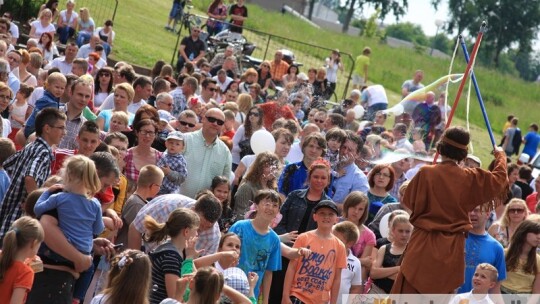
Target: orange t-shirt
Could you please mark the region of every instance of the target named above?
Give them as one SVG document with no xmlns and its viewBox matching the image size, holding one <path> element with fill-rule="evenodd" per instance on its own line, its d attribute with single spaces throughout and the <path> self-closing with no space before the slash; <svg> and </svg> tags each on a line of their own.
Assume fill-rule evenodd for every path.
<svg viewBox="0 0 540 304">
<path fill-rule="evenodd" d="M 327 303 L 330 299 L 330 295 L 336 271 L 345 268 L 347 264 L 347 255 L 345 247 L 339 239 L 332 235 L 332 239 L 322 239 L 317 236 L 314 230 L 301 234 L 294 243 L 294 248 L 304 247 L 310 249 L 312 252 L 308 258 L 303 257 L 297 260 L 295 274 L 293 280 L 290 294 L 305 303 Z"/>
<path fill-rule="evenodd" d="M 12 265 L 7 271 L 4 276 L 4 278 L 0 284 L 0 303 L 10 303 L 13 291 L 16 288 L 23 288 L 27 290 L 27 292 L 31 290 L 33 283 L 34 277 L 34 273 L 32 269 L 27 265 L 22 262 L 18 261 L 14 261 Z"/>
</svg>

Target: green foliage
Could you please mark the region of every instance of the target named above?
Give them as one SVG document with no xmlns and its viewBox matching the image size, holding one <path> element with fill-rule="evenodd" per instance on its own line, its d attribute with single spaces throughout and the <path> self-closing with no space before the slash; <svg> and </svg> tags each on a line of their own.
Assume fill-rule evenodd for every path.
<svg viewBox="0 0 540 304">
<path fill-rule="evenodd" d="M 429 38 L 429 45 L 435 49 L 436 49 L 446 54 L 452 55 L 451 54 L 453 51 L 451 45 L 453 41 L 447 38 L 446 35 L 442 34 L 436 34 L 438 35 Z"/>
<path fill-rule="evenodd" d="M 483 48 L 489 49 L 489 59 L 497 66 L 505 64 L 500 57 L 506 49 L 511 48 L 518 43 L 521 50 L 530 50 L 533 40 L 537 34 L 537 30 L 540 25 L 540 0 L 517 0 L 511 1 L 489 0 L 449 0 L 448 4 L 450 15 L 450 21 L 448 24 L 448 31 L 451 32 L 456 29 L 461 33 L 466 30 L 473 35 L 478 32 L 480 25 L 483 21 L 487 21 L 487 31 L 484 37 Z"/>
<path fill-rule="evenodd" d="M 360 28 L 360 34 L 361 36 L 366 26 L 367 22 L 366 20 L 362 19 L 354 19 L 353 21 L 352 19 L 351 26 L 358 28 L 359 30 Z"/>
<path fill-rule="evenodd" d="M 2 6 L 2 11 L 8 11 L 12 12 L 14 20 L 19 20 L 25 23 L 29 19 L 33 17 L 37 17 L 38 12 L 40 7 L 44 2 L 39 0 L 9 0 L 4 2 Z"/>
<path fill-rule="evenodd" d="M 408 22 L 403 23 L 399 23 L 390 25 L 386 27 L 386 33 L 388 36 L 411 42 L 419 45 L 428 46 L 429 44 L 428 39 L 419 25 Z"/>
<path fill-rule="evenodd" d="M 376 10 L 370 17 L 367 21 L 366 24 L 365 29 L 363 32 L 364 37 L 372 38 L 376 36 L 378 31 L 377 20 L 379 17 L 381 13 L 381 9 L 376 9 Z"/>
</svg>

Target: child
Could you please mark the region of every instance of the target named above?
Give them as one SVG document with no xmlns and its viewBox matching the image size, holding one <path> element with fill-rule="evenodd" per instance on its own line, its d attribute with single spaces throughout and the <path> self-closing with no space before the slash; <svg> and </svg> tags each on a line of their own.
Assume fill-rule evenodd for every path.
<svg viewBox="0 0 540 304">
<path fill-rule="evenodd" d="M 100 59 L 100 55 L 96 52 L 93 52 L 89 54 L 87 59 L 88 65 L 88 73 L 95 77 L 96 74 L 99 68 L 97 68 L 96 64 L 98 63 Z"/>
<path fill-rule="evenodd" d="M 109 125 L 109 129 L 108 133 L 129 131 L 130 130 L 128 126 L 129 124 L 129 115 L 122 111 L 114 111 L 112 114 L 111 119 Z"/>
<path fill-rule="evenodd" d="M 45 108 L 36 117 L 36 133 L 37 137 L 35 141 L 29 144 L 22 150 L 13 155 L 3 163 L 4 168 L 11 178 L 11 183 L 7 191 L 0 207 L 0 223 L 2 223 L 0 230 L 0 241 L 11 226 L 14 220 L 20 217 L 22 213 L 21 203 L 26 199 L 27 194 L 41 186 L 50 174 L 51 160 L 51 146 L 59 143 L 64 134 L 66 116 L 57 109 L 53 108 Z"/>
<path fill-rule="evenodd" d="M 492 265 L 488 263 L 480 263 L 476 268 L 473 278 L 473 287 L 472 291 L 465 293 L 457 294 L 452 300 L 449 304 L 458 304 L 462 303 L 475 304 L 492 304 L 494 303 L 490 298 L 488 294 L 490 289 L 496 285 L 498 276 L 498 272 L 496 268 Z"/>
<path fill-rule="evenodd" d="M 34 277 L 34 271 L 30 266 L 25 263 L 25 260 L 33 258 L 44 239 L 44 233 L 40 224 L 37 220 L 24 216 L 14 222 L 11 228 L 4 238 L 2 250 L 0 254 L 0 303 L 25 303 L 27 293 L 32 288 Z"/>
<path fill-rule="evenodd" d="M 41 110 L 45 108 L 52 107 L 58 109 L 60 106 L 60 98 L 63 94 L 66 87 L 67 81 L 65 76 L 57 72 L 55 72 L 48 76 L 45 85 L 45 89 L 43 97 L 37 100 L 34 108 L 31 114 L 26 123 L 24 130 L 24 136 L 27 138 L 35 131 L 36 117 Z"/>
<path fill-rule="evenodd" d="M 328 149 L 326 154 L 325 159 L 329 161 L 331 165 L 333 171 L 339 171 L 339 151 L 342 144 L 344 143 L 347 136 L 345 130 L 338 128 L 332 128 L 325 134 Z"/>
<path fill-rule="evenodd" d="M 101 206 L 98 200 L 92 197 L 101 189 L 101 183 L 94 162 L 85 156 L 81 155 L 74 155 L 67 160 L 63 168 L 63 184 L 54 185 L 42 194 L 34 208 L 34 212 L 38 218 L 48 211 L 56 210 L 58 214 L 58 226 L 70 242 L 77 250 L 86 255 L 91 255 L 94 235 L 99 235 L 105 228 L 102 216 Z M 84 297 L 92 278 L 94 268 L 90 267 L 88 271 L 83 272 L 75 284 L 74 293 L 74 301 L 82 301 Z M 40 248 L 40 257 L 48 264 L 73 267 L 72 263 L 58 253 L 51 250 L 46 244 Z M 54 193 L 61 189 L 64 190 L 59 193 Z"/>
<path fill-rule="evenodd" d="M 342 271 L 340 289 L 338 300 L 338 303 L 349 303 L 346 294 L 363 294 L 362 275 L 361 264 L 357 257 L 354 256 L 351 249 L 354 244 L 359 240 L 359 231 L 357 225 L 349 221 L 345 221 L 335 225 L 333 228 L 333 234 L 342 241 L 346 248 L 347 252 L 347 268 Z"/>
<path fill-rule="evenodd" d="M 371 288 L 376 294 L 389 294 L 394 282 L 396 276 L 400 269 L 399 262 L 400 259 L 410 238 L 412 230 L 412 225 L 410 224 L 408 215 L 397 215 L 393 220 L 391 230 L 393 238 L 392 243 L 383 246 L 378 250 L 377 257 L 372 266 L 370 277 L 373 281 Z"/>
<path fill-rule="evenodd" d="M 16 99 L 15 102 L 10 105 L 10 114 L 9 119 L 11 123 L 12 132 L 9 136 L 10 139 L 15 140 L 15 134 L 22 128 L 23 128 L 27 119 L 28 118 L 26 114 L 28 109 L 28 105 L 27 100 L 33 92 L 34 88 L 24 83 L 21 83 L 19 91 L 15 95 Z"/>
<path fill-rule="evenodd" d="M 225 122 L 223 126 L 222 134 L 221 135 L 229 138 L 232 140 L 234 136 L 235 132 L 234 126 L 235 124 L 235 113 L 230 110 L 226 110 L 223 112 L 225 117 Z"/>
<path fill-rule="evenodd" d="M 114 257 L 111 261 L 111 270 L 108 275 L 107 285 L 103 293 L 95 296 L 89 304 L 104 304 L 123 303 L 144 304 L 148 303 L 149 292 L 149 288 L 151 281 L 151 264 L 150 260 L 146 254 L 137 250 L 126 250 Z"/>
<path fill-rule="evenodd" d="M 173 5 L 169 14 L 169 16 L 167 24 L 164 29 L 174 32 L 176 31 L 176 25 L 180 20 L 183 14 L 183 10 L 186 2 L 185 0 L 173 0 Z M 171 23 L 173 23 L 173 25 L 171 28 Z"/>
<path fill-rule="evenodd" d="M 180 186 L 185 180 L 188 174 L 186 161 L 182 153 L 184 150 L 184 138 L 181 132 L 175 131 L 168 134 L 165 144 L 167 148 L 166 152 L 163 155 L 158 161 L 157 165 L 162 169 L 166 177 L 163 181 L 159 194 L 163 194 L 180 193 Z"/>
<path fill-rule="evenodd" d="M 272 190 L 261 190 L 255 197 L 253 202 L 256 206 L 256 213 L 254 219 L 241 220 L 235 223 L 228 231 L 234 233 L 240 237 L 242 250 L 240 256 L 240 261 L 238 267 L 242 269 L 245 273 L 254 272 L 258 273 L 259 279 L 255 288 L 255 296 L 261 294 L 263 303 L 268 303 L 270 289 L 272 278 L 272 272 L 281 269 L 281 258 L 280 241 L 278 235 L 269 227 L 279 211 L 281 204 L 281 198 L 277 192 Z M 262 284 L 262 290 L 259 294 L 260 289 Z"/>
<path fill-rule="evenodd" d="M 91 121 L 85 121 L 80 128 L 76 140 L 77 144 L 79 148 L 74 150 L 66 149 L 56 149 L 54 152 L 54 158 L 53 162 L 51 166 L 51 174 L 53 175 L 58 174 L 63 165 L 67 158 L 74 155 L 83 155 L 88 157 L 93 154 L 100 143 L 100 131 L 98 126 L 95 122 Z"/>
<path fill-rule="evenodd" d="M 292 106 L 291 110 L 295 116 L 298 121 L 302 122 L 305 116 L 305 114 L 302 109 L 303 101 L 302 99 L 294 99 L 292 102 Z"/>
<path fill-rule="evenodd" d="M 14 143 L 10 139 L 4 138 L 0 138 L 0 202 L 2 201 L 10 185 L 11 181 L 9 176 L 2 166 L 3 162 L 10 157 L 16 152 Z"/>
<path fill-rule="evenodd" d="M 151 199 L 156 196 L 160 188 L 159 186 L 162 182 L 164 177 L 163 171 L 156 166 L 152 165 L 148 165 L 141 168 L 137 182 L 137 187 L 135 191 L 127 200 L 121 212 L 121 217 L 124 224 L 118 234 L 116 242 L 118 244 L 122 243 L 126 249 L 127 246 L 129 225 L 132 223 L 140 209 L 148 203 L 147 199 Z"/>
<path fill-rule="evenodd" d="M 166 223 L 160 224 L 154 220 L 151 216 L 146 216 L 144 223 L 147 232 L 145 236 L 145 241 L 152 243 L 159 243 L 169 238 L 166 242 L 158 246 L 150 255 L 152 263 L 152 284 L 154 288 L 151 293 L 150 298 L 150 303 L 154 304 L 158 304 L 167 297 L 174 298 L 176 293 L 176 288 L 175 284 L 168 284 L 167 282 L 174 282 L 180 278 L 182 263 L 186 257 L 183 252 L 186 247 L 187 242 L 196 238 L 200 221 L 199 217 L 194 211 L 184 208 L 177 208 L 170 214 Z"/>
<path fill-rule="evenodd" d="M 421 152 L 426 153 L 426 147 L 424 142 L 424 138 L 425 134 L 423 129 L 419 127 L 415 127 L 417 128 L 414 128 L 412 133 L 413 143 L 413 148 L 414 152 Z"/>
<path fill-rule="evenodd" d="M 210 189 L 212 192 L 221 203 L 222 205 L 222 212 L 219 220 L 218 221 L 221 233 L 226 233 L 231 225 L 235 222 L 236 216 L 230 206 L 230 196 L 231 188 L 229 180 L 225 177 L 221 176 L 216 176 L 212 179 L 212 183 Z"/>
<path fill-rule="evenodd" d="M 304 257 L 300 260 L 293 260 L 289 263 L 285 278 L 282 298 L 284 303 L 302 304 L 303 303 L 337 303 L 340 287 L 342 269 L 347 266 L 347 255 L 345 247 L 339 239 L 332 234 L 332 226 L 338 221 L 338 209 L 335 203 L 329 200 L 321 200 L 314 208 L 313 218 L 317 225 L 317 229 L 300 234 L 294 244 L 294 248 L 307 247 L 312 251 L 308 257 Z"/>
</svg>

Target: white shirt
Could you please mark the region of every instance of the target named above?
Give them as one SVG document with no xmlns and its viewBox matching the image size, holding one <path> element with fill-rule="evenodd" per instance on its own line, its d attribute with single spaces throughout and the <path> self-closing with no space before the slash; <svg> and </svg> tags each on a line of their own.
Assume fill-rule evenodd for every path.
<svg viewBox="0 0 540 304">
<path fill-rule="evenodd" d="M 47 70 L 53 67 L 57 67 L 60 71 L 62 74 L 66 75 L 71 73 L 72 67 L 72 63 L 68 63 L 65 59 L 65 56 L 61 56 L 63 57 L 56 58 L 46 66 L 46 68 Z"/>
<path fill-rule="evenodd" d="M 146 101 L 141 99 L 139 102 L 134 102 L 129 105 L 128 105 L 127 109 L 129 113 L 135 114 L 140 107 L 146 104 Z"/>
<path fill-rule="evenodd" d="M 221 92 L 225 92 L 225 91 L 228 86 L 233 80 L 232 78 L 228 77 L 227 76 L 225 80 L 222 84 L 219 80 L 217 75 L 211 78 L 216 81 L 218 86 L 220 87 Z"/>
<path fill-rule="evenodd" d="M 367 102 L 368 107 L 370 107 L 376 104 L 388 104 L 388 100 L 384 87 L 381 85 L 372 85 L 365 89 L 362 93 L 362 102 Z"/>
<path fill-rule="evenodd" d="M 92 45 L 89 44 L 84 44 L 86 45 L 82 45 L 80 49 L 79 49 L 76 57 L 85 59 L 88 58 L 89 54 L 96 51 L 90 46 Z M 104 49 L 100 55 L 100 58 L 106 58 L 106 55 Z"/>
<path fill-rule="evenodd" d="M 396 149 L 401 149 L 399 148 L 405 149 L 410 152 L 413 153 L 414 153 L 414 149 L 412 144 L 405 138 L 403 138 L 398 140 L 397 140 L 395 145 Z"/>
<path fill-rule="evenodd" d="M 62 10 L 60 13 L 59 18 L 61 18 L 63 24 L 72 28 L 74 28 L 74 23 L 77 18 L 78 18 L 78 14 L 74 11 L 72 11 L 69 21 L 67 18 L 67 10 Z"/>
<path fill-rule="evenodd" d="M 19 37 L 19 29 L 18 27 L 15 23 L 11 22 L 10 25 L 10 31 L 12 38 L 14 38 L 18 39 Z"/>
<path fill-rule="evenodd" d="M 114 109 L 114 93 L 112 93 L 108 95 L 103 102 L 100 107 L 100 111 L 106 110 L 110 110 Z"/>
<path fill-rule="evenodd" d="M 42 97 L 43 97 L 44 93 L 44 88 L 42 87 L 36 87 L 33 91 L 27 102 L 30 107 L 35 108 L 36 101 Z"/>
<path fill-rule="evenodd" d="M 2 121 L 2 125 L 3 127 L 1 137 L 5 138 L 9 137 L 8 136 L 12 131 L 11 124 L 9 120 L 4 118 L 0 118 Z"/>
<path fill-rule="evenodd" d="M 449 304 L 457 304 L 461 303 L 476 304 L 494 304 L 494 302 L 490 299 L 488 294 L 485 295 L 479 299 L 473 294 L 472 295 L 472 291 L 467 293 L 458 294 L 453 298 Z M 465 301 L 462 300 L 467 300 Z"/>
<path fill-rule="evenodd" d="M 293 143 L 289 152 L 285 159 L 290 163 L 294 163 L 299 162 L 303 160 L 303 155 L 300 143 L 300 141 L 298 141 Z"/>
<path fill-rule="evenodd" d="M 361 264 L 357 257 L 355 257 L 350 249 L 348 249 L 347 264 L 347 268 L 343 269 L 341 273 L 341 281 L 339 295 L 337 303 L 347 303 L 348 297 L 349 292 L 350 294 L 350 287 L 355 286 L 362 285 Z"/>
</svg>

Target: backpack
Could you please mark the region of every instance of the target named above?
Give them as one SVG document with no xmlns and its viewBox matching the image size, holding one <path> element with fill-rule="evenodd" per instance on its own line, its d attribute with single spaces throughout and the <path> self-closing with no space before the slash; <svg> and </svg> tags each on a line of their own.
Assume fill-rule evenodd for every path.
<svg viewBox="0 0 540 304">
<path fill-rule="evenodd" d="M 519 151 L 522 141 L 522 136 L 521 132 L 519 128 L 516 128 L 514 135 L 512 139 L 513 154 L 518 155 L 519 155 Z"/>
</svg>

